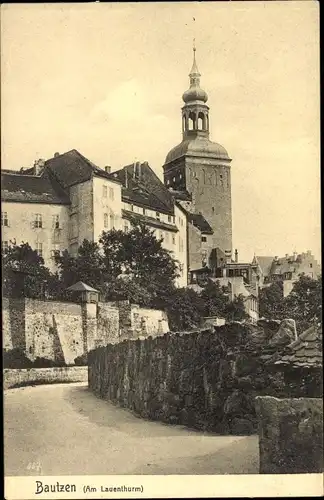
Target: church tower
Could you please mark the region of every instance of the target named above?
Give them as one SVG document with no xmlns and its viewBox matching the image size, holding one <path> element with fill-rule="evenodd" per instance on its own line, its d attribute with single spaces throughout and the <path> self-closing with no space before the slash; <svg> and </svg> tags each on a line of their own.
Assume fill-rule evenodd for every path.
<svg viewBox="0 0 324 500">
<path fill-rule="evenodd" d="M 232 223 L 230 158 L 225 148 L 219 144 L 211 141 L 209 137 L 210 121 L 207 93 L 200 86 L 200 75 L 196 61 L 196 50 L 194 46 L 193 53 L 193 64 L 189 75 L 190 87 L 182 96 L 184 103 L 182 110 L 182 142 L 176 146 L 168 153 L 163 167 L 165 185 L 179 200 L 184 199 L 187 194 L 190 201 L 185 204 L 181 202 L 192 215 L 192 219 L 199 217 L 206 220 L 211 229 L 209 236 L 201 234 L 202 248 L 200 252 L 207 252 L 207 261 L 213 249 L 217 248 L 229 256 L 232 252 Z M 197 255 L 197 241 L 193 243 L 188 237 L 190 269 L 198 266 L 200 259 Z"/>
</svg>

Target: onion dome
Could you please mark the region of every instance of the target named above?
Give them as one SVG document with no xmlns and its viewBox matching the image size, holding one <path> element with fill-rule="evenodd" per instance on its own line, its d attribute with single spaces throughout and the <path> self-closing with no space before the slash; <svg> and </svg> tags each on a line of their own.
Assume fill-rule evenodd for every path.
<svg viewBox="0 0 324 500">
<path fill-rule="evenodd" d="M 194 46 L 193 51 L 193 65 L 189 75 L 190 79 L 190 87 L 182 96 L 183 100 L 186 104 L 193 101 L 197 101 L 207 102 L 208 98 L 207 94 L 200 86 L 200 78 L 201 74 L 200 74 L 197 66 L 195 54 L 196 53 L 196 49 Z"/>
</svg>

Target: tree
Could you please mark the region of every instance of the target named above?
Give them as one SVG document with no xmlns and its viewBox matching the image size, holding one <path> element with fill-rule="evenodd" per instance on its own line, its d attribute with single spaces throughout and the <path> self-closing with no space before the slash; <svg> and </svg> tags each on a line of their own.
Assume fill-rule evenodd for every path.
<svg viewBox="0 0 324 500">
<path fill-rule="evenodd" d="M 205 307 L 204 316 L 216 316 L 223 317 L 225 312 L 226 307 L 228 303 L 228 297 L 223 290 L 225 289 L 220 287 L 219 281 L 214 282 L 210 279 L 207 284 L 204 288 L 201 294 L 201 299 L 205 302 Z"/>
<path fill-rule="evenodd" d="M 205 305 L 203 300 L 195 290 L 188 288 L 180 288 L 172 290 L 174 291 L 165 300 L 165 309 L 167 313 L 171 331 L 181 331 L 195 328 L 200 325 L 201 319 L 204 315 Z"/>
<path fill-rule="evenodd" d="M 305 275 L 301 275 L 298 281 L 295 282 L 292 290 L 288 296 L 284 300 L 285 317 L 293 318 L 296 322 L 297 329 L 301 332 L 305 330 L 312 325 L 322 321 L 322 280 L 321 276 L 316 279 L 311 278 Z"/>
<path fill-rule="evenodd" d="M 162 304 L 164 300 L 174 289 L 174 281 L 178 275 L 178 263 L 172 256 L 170 252 L 162 247 L 162 240 L 158 240 L 152 231 L 143 224 L 134 222 L 133 228 L 127 233 L 115 230 L 103 233 L 99 241 L 103 251 L 104 268 L 112 278 L 116 279 L 121 275 L 130 277 L 131 281 L 137 289 L 141 288 L 147 292 L 150 296 L 150 300 L 145 300 L 152 305 L 157 306 Z"/>
<path fill-rule="evenodd" d="M 270 286 L 259 289 L 259 313 L 261 317 L 268 319 L 283 319 L 284 313 L 283 283 L 281 281 L 272 283 Z"/>
<path fill-rule="evenodd" d="M 79 281 L 82 281 L 95 288 L 100 288 L 107 278 L 107 270 L 105 269 L 103 257 L 98 243 L 87 241 L 89 240 L 84 240 L 82 244 L 78 249 L 77 255 L 72 257 L 66 249 L 61 255 L 58 252 L 55 257 L 56 264 L 58 265 L 60 273 L 60 279 L 62 284 L 62 288 L 65 289 Z"/>
<path fill-rule="evenodd" d="M 229 302 L 226 306 L 224 312 L 225 319 L 228 321 L 242 321 L 248 318 L 248 315 L 245 310 L 244 302 L 244 298 L 242 295 L 238 295 L 240 296 L 235 297 L 233 301 Z"/>
<path fill-rule="evenodd" d="M 16 297 L 23 296 L 33 298 L 44 298 L 49 284 L 51 287 L 54 280 L 55 282 L 55 277 L 44 264 L 44 260 L 36 251 L 32 249 L 28 243 L 23 243 L 20 245 L 15 245 L 10 247 L 2 256 L 3 286 L 3 293 L 5 296 Z"/>
</svg>

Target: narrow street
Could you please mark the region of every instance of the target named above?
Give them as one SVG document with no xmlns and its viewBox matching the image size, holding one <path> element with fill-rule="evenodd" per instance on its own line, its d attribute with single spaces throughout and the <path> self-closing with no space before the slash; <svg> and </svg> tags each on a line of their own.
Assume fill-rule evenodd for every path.
<svg viewBox="0 0 324 500">
<path fill-rule="evenodd" d="M 94 396 L 83 383 L 27 387 L 5 391 L 4 409 L 5 449 L 5 475 L 70 475 L 151 474 L 233 474 L 258 473 L 258 436 L 241 437 L 229 436 L 217 436 L 192 430 L 179 426 L 170 426 L 162 423 L 143 420 L 135 416 L 128 410 L 119 408 Z"/>
</svg>

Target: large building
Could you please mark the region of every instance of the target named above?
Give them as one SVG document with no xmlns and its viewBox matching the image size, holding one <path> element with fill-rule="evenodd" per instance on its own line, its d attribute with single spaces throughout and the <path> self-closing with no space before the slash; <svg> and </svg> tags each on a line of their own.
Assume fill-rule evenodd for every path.
<svg viewBox="0 0 324 500">
<path fill-rule="evenodd" d="M 232 248 L 232 233 L 230 159 L 224 147 L 209 140 L 209 108 L 206 103 L 208 98 L 206 92 L 200 88 L 200 74 L 197 67 L 194 48 L 194 60 L 190 75 L 190 88 L 183 94 L 182 123 L 183 141 L 168 153 L 164 165 L 164 184 L 157 176 L 147 163 L 136 162 L 111 173 L 110 167 L 99 168 L 75 149 L 63 154 L 55 153 L 51 159 L 36 161 L 33 167 L 18 171 L 2 170 L 2 249 L 13 243 L 27 242 L 41 255 L 50 269 L 55 270 L 54 253 L 66 249 L 74 256 L 84 239 L 97 242 L 102 232 L 113 228 L 128 231 L 134 218 L 146 223 L 179 262 L 180 274 L 177 285 L 185 287 L 192 278 L 192 273 L 213 266 L 213 255 L 226 255 L 226 261 L 231 260 Z"/>
<path fill-rule="evenodd" d="M 191 271 L 211 265 L 211 257 L 215 249 L 219 249 L 231 259 L 232 251 L 232 222 L 230 157 L 224 147 L 210 140 L 210 112 L 207 102 L 208 98 L 207 94 L 200 86 L 200 74 L 197 66 L 194 48 L 194 56 L 193 65 L 189 75 L 190 81 L 190 87 L 183 95 L 184 106 L 182 108 L 182 142 L 176 146 L 167 154 L 163 168 L 164 172 L 164 182 L 178 202 L 186 211 L 188 215 L 188 266 Z"/>
</svg>

